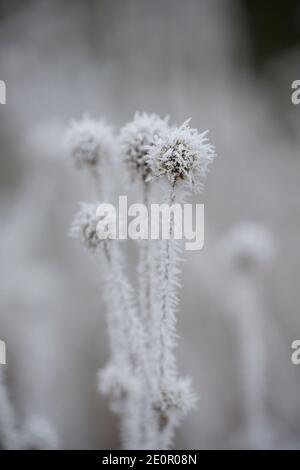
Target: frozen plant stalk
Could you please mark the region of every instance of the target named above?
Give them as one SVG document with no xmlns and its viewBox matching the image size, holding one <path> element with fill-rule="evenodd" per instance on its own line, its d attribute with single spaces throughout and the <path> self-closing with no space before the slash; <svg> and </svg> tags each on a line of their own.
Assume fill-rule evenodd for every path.
<svg viewBox="0 0 300 470">
<path fill-rule="evenodd" d="M 274 241 L 269 231 L 265 227 L 258 224 L 250 222 L 237 225 L 222 241 L 221 248 L 223 255 L 228 262 L 228 266 L 232 281 L 229 304 L 234 323 L 238 328 L 239 347 L 242 359 L 241 366 L 245 416 L 245 438 L 250 447 L 263 449 L 270 448 L 274 434 L 267 414 L 265 401 L 267 360 L 265 342 L 266 312 L 261 284 L 261 275 L 265 267 L 272 259 L 274 255 Z"/>
<path fill-rule="evenodd" d="M 135 417 L 137 413 L 135 409 L 139 402 L 140 391 L 138 378 L 143 367 L 144 355 L 143 347 L 144 343 L 143 332 L 140 320 L 138 317 L 133 290 L 124 272 L 124 264 L 122 254 L 117 243 L 113 238 L 114 234 L 110 229 L 115 221 L 107 217 L 101 218 L 97 217 L 97 204 L 82 204 L 80 209 L 76 214 L 69 233 L 73 238 L 77 238 L 91 252 L 100 252 L 106 261 L 105 274 L 102 279 L 106 286 L 105 298 L 108 310 L 107 320 L 111 351 L 111 357 L 109 365 L 99 374 L 99 389 L 106 395 L 110 396 L 113 411 L 120 415 L 121 420 L 122 434 L 124 446 L 133 449 L 139 447 L 140 439 L 138 421 Z M 103 232 L 99 232 L 102 226 Z"/>
<path fill-rule="evenodd" d="M 17 431 L 15 411 L 10 401 L 9 394 L 6 386 L 4 374 L 3 366 L 0 366 L 0 445 L 5 449 L 18 449 L 18 435 Z"/>
<path fill-rule="evenodd" d="M 50 424 L 45 418 L 38 416 L 32 416 L 28 422 L 22 427 L 19 426 L 15 410 L 9 396 L 9 392 L 5 382 L 5 376 L 3 366 L 0 366 L 0 448 L 11 450 L 46 450 L 57 449 L 59 445 L 58 438 L 55 431 Z"/>
<path fill-rule="evenodd" d="M 172 442 L 175 429 L 184 415 L 194 406 L 195 399 L 188 379 L 178 377 L 174 347 L 176 343 L 176 315 L 178 307 L 178 290 L 180 286 L 180 258 L 182 250 L 182 244 L 180 240 L 176 240 L 173 216 L 169 221 L 170 239 L 161 241 L 159 245 L 158 266 L 155 275 L 157 282 L 158 295 L 154 304 L 153 352 L 155 359 L 156 392 L 157 396 L 155 405 L 159 418 L 160 446 L 164 448 L 169 448 Z M 189 121 L 185 121 L 179 128 L 175 127 L 170 129 L 163 135 L 156 139 L 155 145 L 149 148 L 148 162 L 154 176 L 165 179 L 167 184 L 166 197 L 166 202 L 171 206 L 176 203 L 183 203 L 186 196 L 194 189 L 198 191 L 202 189 L 201 181 L 206 176 L 209 164 L 215 156 L 214 149 L 208 141 L 205 133 L 199 134 L 197 130 L 189 128 Z"/>
<path fill-rule="evenodd" d="M 171 445 L 175 430 L 182 418 L 194 405 L 195 399 L 188 379 L 179 377 L 174 353 L 178 299 L 181 245 L 179 241 L 174 239 L 174 220 L 169 221 L 169 240 L 155 241 L 137 240 L 139 255 L 138 268 L 138 295 L 128 278 L 121 248 L 110 232 L 110 221 L 103 217 L 100 221 L 96 214 L 96 204 L 84 204 L 75 217 L 70 233 L 95 253 L 100 247 L 108 265 L 103 280 L 106 285 L 107 320 L 111 351 L 111 358 L 107 367 L 99 374 L 101 391 L 110 396 L 112 407 L 121 419 L 123 445 L 127 448 L 144 449 L 167 449 Z M 76 135 L 77 129 L 81 129 L 80 123 L 71 129 L 71 155 L 77 155 L 81 166 L 97 165 L 97 174 L 106 179 L 101 166 L 103 158 L 107 163 L 107 155 L 114 155 L 116 164 L 109 167 L 111 175 L 123 168 L 135 184 L 139 199 L 149 208 L 153 195 L 160 196 L 160 187 L 167 196 L 163 201 L 170 204 L 182 202 L 191 191 L 202 189 L 202 180 L 206 175 L 208 166 L 215 156 L 214 149 L 209 143 L 205 133 L 199 134 L 196 129 L 191 129 L 187 121 L 179 127 L 170 127 L 167 119 L 144 113 L 136 113 L 133 120 L 122 128 L 116 140 L 110 137 L 111 149 L 104 148 L 92 123 L 90 131 L 85 127 L 84 140 Z M 102 148 L 106 149 L 96 161 L 92 156 Z M 106 192 L 102 186 L 102 197 L 107 198 Z M 98 230 L 99 222 L 104 231 Z M 84 151 L 89 141 L 88 152 Z"/>
</svg>

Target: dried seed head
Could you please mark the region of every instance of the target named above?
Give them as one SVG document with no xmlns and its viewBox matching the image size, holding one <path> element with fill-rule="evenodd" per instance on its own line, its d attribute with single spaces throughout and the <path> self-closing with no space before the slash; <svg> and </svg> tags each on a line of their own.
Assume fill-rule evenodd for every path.
<svg viewBox="0 0 300 470">
<path fill-rule="evenodd" d="M 97 224 L 99 220 L 96 216 L 97 204 L 91 203 L 80 203 L 80 210 L 76 213 L 71 226 L 69 233 L 70 237 L 77 239 L 92 252 L 96 250 L 101 242 L 97 234 Z"/>
<path fill-rule="evenodd" d="M 133 121 L 126 124 L 120 131 L 119 142 L 123 159 L 128 168 L 131 175 L 134 179 L 138 174 L 144 181 L 148 181 L 151 174 L 151 170 L 148 161 L 149 148 L 153 145 L 157 138 L 164 134 L 168 128 L 168 118 L 161 119 L 158 115 L 136 112 Z"/>
<path fill-rule="evenodd" d="M 76 213 L 70 229 L 69 234 L 72 238 L 78 239 L 82 244 L 92 252 L 96 250 L 104 240 L 111 238 L 115 238 L 115 226 L 116 220 L 112 218 L 111 214 L 101 217 L 97 216 L 97 208 L 100 206 L 96 203 L 80 203 L 80 210 Z"/>
<path fill-rule="evenodd" d="M 112 127 L 108 125 L 103 121 L 95 121 L 86 115 L 79 121 L 72 121 L 66 135 L 65 141 L 68 152 L 74 160 L 78 168 L 81 168 L 85 166 L 94 167 L 98 165 L 102 158 L 106 158 L 110 155 L 113 145 L 113 132 Z"/>
<path fill-rule="evenodd" d="M 201 180 L 206 176 L 209 165 L 215 157 L 214 147 L 210 144 L 206 135 L 208 131 L 199 134 L 197 130 L 189 127 L 189 119 L 179 127 L 171 128 L 168 132 L 156 139 L 156 143 L 149 150 L 148 163 L 154 175 L 157 176 L 165 175 L 173 187 L 177 184 L 183 181 L 190 189 L 194 187 L 199 190 L 201 189 Z"/>
<path fill-rule="evenodd" d="M 261 266 L 267 265 L 275 256 L 276 252 L 275 243 L 272 234 L 267 227 L 255 222 L 244 222 L 233 228 L 226 237 L 222 240 L 221 247 L 222 252 L 226 255 L 232 265 L 243 271 L 250 271 Z"/>
</svg>

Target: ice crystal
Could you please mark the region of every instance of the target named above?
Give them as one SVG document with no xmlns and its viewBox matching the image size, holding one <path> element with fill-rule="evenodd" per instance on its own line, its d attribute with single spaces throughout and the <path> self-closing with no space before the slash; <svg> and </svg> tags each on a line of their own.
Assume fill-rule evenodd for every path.
<svg viewBox="0 0 300 470">
<path fill-rule="evenodd" d="M 209 164 L 211 163 L 215 156 L 214 148 L 210 143 L 207 137 L 208 130 L 199 134 L 197 130 L 189 127 L 189 120 L 183 123 L 180 127 L 174 127 L 170 129 L 162 135 L 156 138 L 155 145 L 149 146 L 149 155 L 147 161 L 154 175 L 157 176 L 165 175 L 173 187 L 180 182 L 185 182 L 189 188 L 195 187 L 197 189 L 201 189 L 201 181 L 207 174 Z"/>
<path fill-rule="evenodd" d="M 102 243 L 107 261 L 107 270 L 102 272 L 105 285 L 104 293 L 107 310 L 107 321 L 110 349 L 110 364 L 99 373 L 98 389 L 104 394 L 109 396 L 112 409 L 120 416 L 122 443 L 128 449 L 169 449 L 173 441 L 175 431 L 186 413 L 194 406 L 195 402 L 189 379 L 180 378 L 174 349 L 177 341 L 176 324 L 180 283 L 180 267 L 182 247 L 179 240 L 162 240 L 154 246 L 145 239 L 139 246 L 139 281 L 137 289 L 133 287 L 126 272 L 126 261 L 119 241 L 105 243 L 108 237 L 115 238 L 115 221 L 111 213 L 101 218 L 97 216 L 97 204 L 82 204 L 73 222 L 70 233 L 94 253 Z M 126 165 L 131 177 L 140 180 L 139 190 L 145 204 L 149 203 L 159 185 L 151 186 L 147 183 L 155 177 L 165 177 L 169 184 L 166 203 L 182 202 L 187 189 L 199 189 L 211 162 L 215 156 L 214 148 L 207 139 L 207 132 L 200 133 L 195 129 L 190 128 L 188 120 L 179 127 L 170 127 L 167 120 L 156 115 L 136 112 L 133 120 L 122 128 L 113 150 Z M 96 125 L 86 125 L 82 127 L 74 124 L 73 153 L 80 164 L 88 163 L 92 169 L 99 162 L 110 131 L 99 132 Z M 117 165 L 110 168 L 101 167 L 104 184 L 109 171 L 114 175 Z M 108 188 L 102 187 L 103 198 L 108 199 Z M 174 234 L 176 227 L 173 221 L 170 225 L 170 235 Z M 161 191 L 156 193 L 161 198 Z"/>
<path fill-rule="evenodd" d="M 72 121 L 66 135 L 66 144 L 68 152 L 73 158 L 78 168 L 86 166 L 93 167 L 97 166 L 102 159 L 106 159 L 112 150 L 113 144 L 113 132 L 112 127 L 108 125 L 103 121 L 98 121 L 92 120 L 89 116 L 85 115 L 80 121 Z"/>
<path fill-rule="evenodd" d="M 122 157 L 130 172 L 133 177 L 140 175 L 145 182 L 150 178 L 151 171 L 148 160 L 148 156 L 149 150 L 156 140 L 159 137 L 167 131 L 168 127 L 168 118 L 161 119 L 157 114 L 149 114 L 136 112 L 133 120 L 125 125 L 120 132 L 119 141 Z"/>
<path fill-rule="evenodd" d="M 155 405 L 155 406 L 162 414 L 167 416 L 169 413 L 176 412 L 180 415 L 184 415 L 194 407 L 196 402 L 196 399 L 193 392 L 190 379 L 188 378 L 179 378 L 176 382 L 172 382 L 172 381 L 164 383 L 160 390 L 160 396 Z"/>
<path fill-rule="evenodd" d="M 92 252 L 96 250 L 104 240 L 115 237 L 115 223 L 116 221 L 110 213 L 102 217 L 97 216 L 98 203 L 80 203 L 80 210 L 76 213 L 70 228 L 69 235 L 73 238 L 77 239 L 87 248 Z"/>
</svg>

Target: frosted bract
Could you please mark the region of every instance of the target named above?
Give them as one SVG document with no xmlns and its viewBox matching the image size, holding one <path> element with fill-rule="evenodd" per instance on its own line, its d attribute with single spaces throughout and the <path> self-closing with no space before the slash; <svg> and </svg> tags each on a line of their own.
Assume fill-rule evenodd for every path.
<svg viewBox="0 0 300 470">
<path fill-rule="evenodd" d="M 165 175 L 168 180 L 173 186 L 181 182 L 186 183 L 188 187 L 192 188 L 194 186 L 197 190 L 201 185 L 201 180 L 206 176 L 209 164 L 213 161 L 215 154 L 214 148 L 209 142 L 207 136 L 207 132 L 200 133 L 195 129 L 189 127 L 188 120 L 179 127 L 174 127 L 156 139 L 155 144 L 149 148 L 148 163 L 154 175 L 157 176 Z"/>
<path fill-rule="evenodd" d="M 161 119 L 158 115 L 136 112 L 133 121 L 126 124 L 120 131 L 119 141 L 121 152 L 121 156 L 125 163 L 130 173 L 133 178 L 139 175 L 145 182 L 151 176 L 151 169 L 148 162 L 149 147 L 151 148 L 157 138 L 164 134 L 168 131 L 168 118 Z"/>
<path fill-rule="evenodd" d="M 79 169 L 84 166 L 97 166 L 102 159 L 108 158 L 112 150 L 113 142 L 113 132 L 112 127 L 108 125 L 103 121 L 97 121 L 93 120 L 86 115 L 82 120 L 72 122 L 67 132 L 65 141 L 68 152 L 74 160 Z"/>
</svg>

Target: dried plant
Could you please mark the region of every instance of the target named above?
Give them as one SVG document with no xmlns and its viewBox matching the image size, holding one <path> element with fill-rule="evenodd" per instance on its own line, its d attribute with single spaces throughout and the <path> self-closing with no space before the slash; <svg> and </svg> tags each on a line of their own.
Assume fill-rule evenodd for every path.
<svg viewBox="0 0 300 470">
<path fill-rule="evenodd" d="M 16 449 L 18 446 L 18 435 L 16 421 L 15 411 L 11 403 L 7 387 L 5 381 L 3 366 L 1 366 L 0 369 L 0 442 L 4 449 Z"/>
<path fill-rule="evenodd" d="M 103 173 L 106 165 L 112 156 L 114 147 L 113 142 L 113 128 L 102 121 L 94 121 L 86 113 L 80 121 L 72 121 L 65 137 L 65 142 L 66 151 L 70 154 L 76 165 L 79 169 L 84 168 L 90 173 L 95 182 L 96 188 L 98 192 L 108 188 L 105 185 L 105 177 L 101 182 L 101 175 L 99 170 L 101 162 Z"/>
<path fill-rule="evenodd" d="M 222 240 L 220 244 L 220 253 L 226 267 L 227 272 L 226 276 L 230 280 L 227 298 L 228 309 L 231 315 L 234 327 L 237 331 L 238 345 L 242 363 L 240 370 L 242 374 L 243 398 L 245 417 L 245 426 L 244 433 L 239 433 L 250 448 L 270 448 L 276 431 L 272 428 L 266 408 L 266 382 L 267 360 L 266 337 L 266 318 L 268 314 L 263 295 L 261 276 L 265 268 L 273 260 L 275 251 L 273 237 L 267 228 L 257 223 L 244 222 L 233 228 Z"/>
<path fill-rule="evenodd" d="M 27 450 L 25 449 L 37 450 L 56 449 L 59 445 L 58 438 L 55 431 L 47 420 L 39 416 L 32 416 L 29 421 L 22 426 L 19 426 L 16 411 L 10 399 L 8 388 L 5 381 L 5 374 L 2 365 L 0 368 L 0 448 L 2 447 L 9 450 Z"/>
<path fill-rule="evenodd" d="M 97 229 L 100 218 L 96 214 L 97 204 L 82 204 L 73 221 L 70 233 L 91 251 L 104 257 L 108 269 L 102 269 L 107 309 L 107 320 L 111 351 L 111 358 L 106 368 L 99 372 L 99 390 L 110 398 L 112 409 L 120 416 L 123 447 L 135 449 L 166 449 L 171 446 L 176 428 L 182 419 L 195 404 L 195 398 L 189 378 L 181 378 L 178 374 L 174 349 L 176 342 L 176 316 L 178 305 L 178 290 L 180 286 L 180 261 L 182 249 L 180 241 L 174 239 L 174 220 L 170 221 L 170 239 L 158 241 L 137 240 L 139 254 L 137 290 L 133 286 L 126 272 L 126 265 L 119 241 L 109 234 L 110 220 L 100 220 L 105 227 L 103 238 Z M 97 129 L 98 124 L 86 119 L 81 123 L 73 124 L 68 134 L 70 154 L 86 166 L 107 180 L 107 155 L 112 156 L 110 170 L 110 186 L 114 185 L 112 180 L 122 167 L 134 184 L 140 201 L 149 206 L 154 195 L 171 204 L 183 202 L 185 197 L 193 191 L 202 189 L 202 180 L 206 176 L 208 166 L 215 156 L 214 149 L 209 142 L 205 132 L 201 134 L 189 127 L 189 121 L 184 122 L 180 127 L 170 126 L 167 118 L 163 119 L 154 114 L 136 113 L 132 122 L 124 126 L 117 137 L 113 138 L 109 127 Z M 98 194 L 106 200 L 110 197 L 102 186 Z M 106 148 L 109 141 L 112 148 Z M 159 189 L 163 189 L 163 198 Z"/>
</svg>

